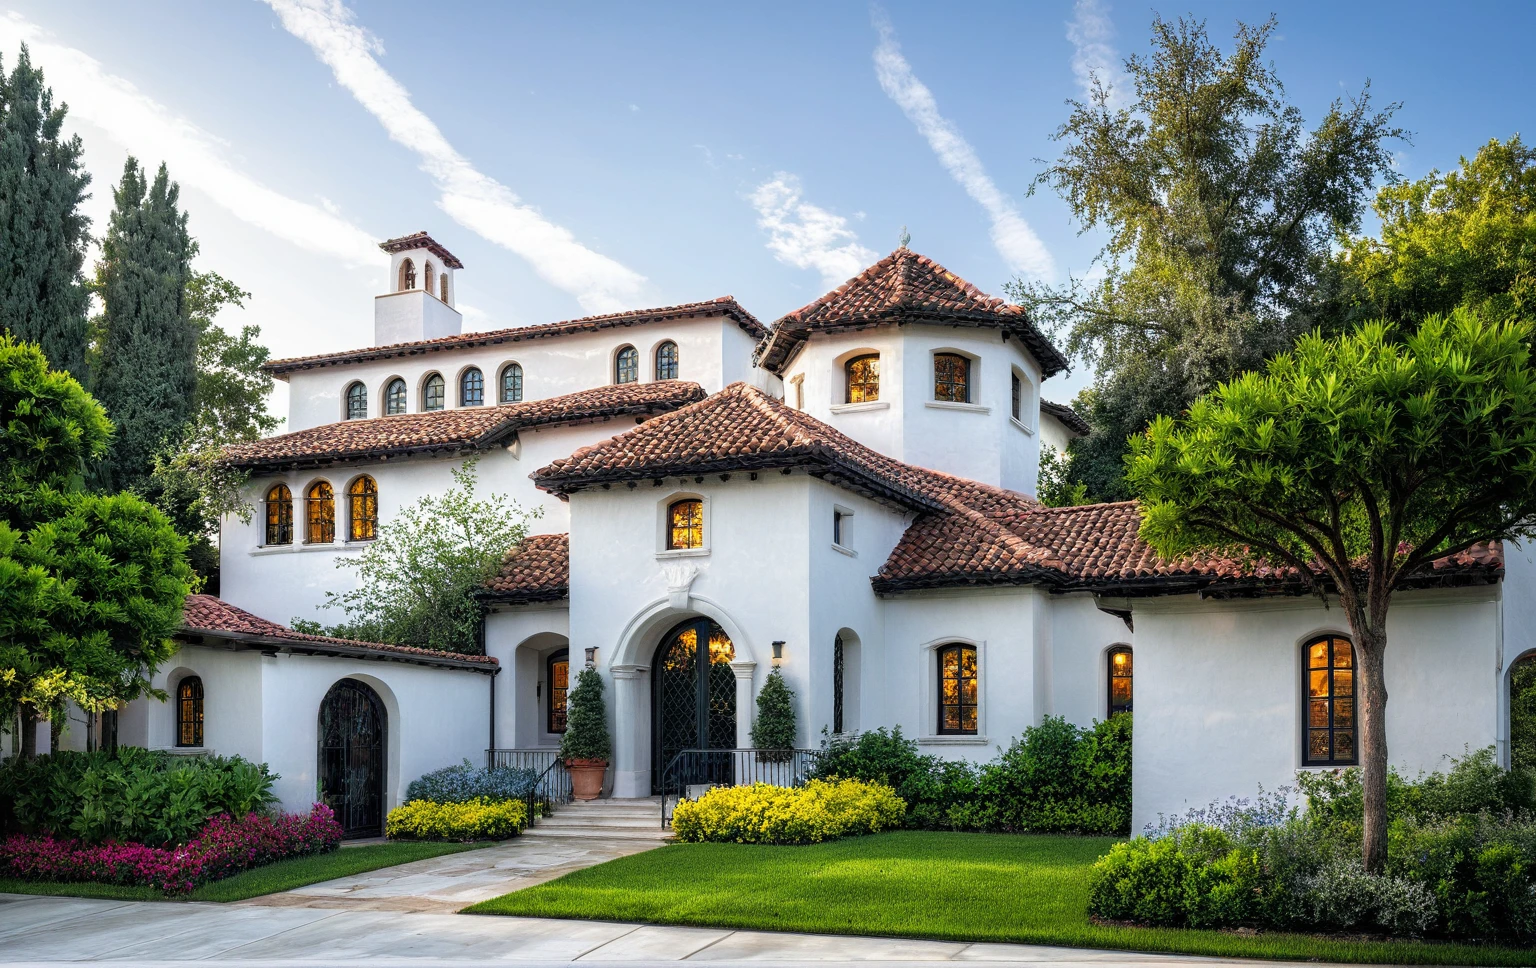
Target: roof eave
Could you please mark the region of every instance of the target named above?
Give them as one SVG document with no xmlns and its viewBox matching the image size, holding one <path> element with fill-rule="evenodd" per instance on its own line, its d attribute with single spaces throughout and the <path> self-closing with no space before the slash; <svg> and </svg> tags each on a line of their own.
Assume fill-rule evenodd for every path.
<svg viewBox="0 0 1536 968">
<path fill-rule="evenodd" d="M 492 675 L 499 671 L 499 662 L 480 662 L 443 656 L 415 655 L 371 648 L 365 645 L 345 645 L 341 643 L 314 642 L 290 638 L 217 629 L 204 629 L 184 626 L 178 634 L 182 637 L 196 636 L 221 639 L 256 649 L 266 648 L 303 654 L 402 662 L 412 664 L 449 668 Z"/>
</svg>

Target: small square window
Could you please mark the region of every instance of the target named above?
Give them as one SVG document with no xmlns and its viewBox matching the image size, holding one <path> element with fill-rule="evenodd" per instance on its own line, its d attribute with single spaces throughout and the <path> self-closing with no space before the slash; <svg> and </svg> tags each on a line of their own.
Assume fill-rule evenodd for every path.
<svg viewBox="0 0 1536 968">
<path fill-rule="evenodd" d="M 851 553 L 852 537 L 851 533 L 853 512 L 845 508 L 834 506 L 832 522 L 832 542 L 835 548 Z"/>
</svg>

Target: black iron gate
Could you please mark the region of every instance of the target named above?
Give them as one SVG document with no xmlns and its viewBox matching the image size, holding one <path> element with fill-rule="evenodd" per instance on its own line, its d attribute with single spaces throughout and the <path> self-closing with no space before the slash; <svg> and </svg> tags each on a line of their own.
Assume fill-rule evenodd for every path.
<svg viewBox="0 0 1536 968">
<path fill-rule="evenodd" d="M 703 618 L 689 620 L 668 633 L 657 652 L 653 677 L 653 789 L 661 793 L 662 773 L 676 754 L 687 749 L 732 749 L 736 747 L 736 696 L 735 677 L 729 663 L 735 658 L 732 643 L 718 624 Z M 680 778 L 684 784 L 724 782 L 724 778 L 712 776 L 713 764 L 701 761 L 699 775 Z"/>
<path fill-rule="evenodd" d="M 319 714 L 318 769 L 320 799 L 334 810 L 347 838 L 377 836 L 383 833 L 383 811 L 387 722 L 382 702 L 371 688 L 357 680 L 343 679 L 334 684 L 322 701 Z"/>
</svg>

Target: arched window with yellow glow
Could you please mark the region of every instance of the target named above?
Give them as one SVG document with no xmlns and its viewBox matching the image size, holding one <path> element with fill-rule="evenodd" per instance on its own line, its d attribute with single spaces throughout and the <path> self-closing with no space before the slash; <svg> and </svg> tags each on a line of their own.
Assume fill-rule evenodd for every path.
<svg viewBox="0 0 1536 968">
<path fill-rule="evenodd" d="M 266 524 L 264 546 L 290 545 L 293 540 L 293 507 L 291 490 L 284 484 L 279 483 L 272 486 L 267 493 L 265 500 Z"/>
<path fill-rule="evenodd" d="M 187 676 L 180 681 L 177 688 L 176 717 L 176 747 L 204 747 L 204 688 L 199 676 Z"/>
<path fill-rule="evenodd" d="M 879 354 L 868 354 L 849 359 L 845 365 L 846 385 L 845 403 L 875 402 L 879 400 L 880 392 L 879 367 Z"/>
<path fill-rule="evenodd" d="M 317 481 L 308 489 L 305 502 L 306 544 L 331 543 L 335 541 L 335 505 L 333 487 L 327 481 Z"/>
<path fill-rule="evenodd" d="M 976 647 L 956 642 L 937 649 L 938 695 L 938 710 L 937 733 L 945 735 L 975 735 L 978 731 L 978 672 Z"/>
<path fill-rule="evenodd" d="M 354 480 L 348 490 L 348 536 L 351 541 L 373 540 L 376 536 L 378 521 L 377 486 L 373 478 L 363 475 Z"/>
<path fill-rule="evenodd" d="M 1108 654 L 1108 716 L 1132 712 L 1133 696 L 1133 662 L 1132 649 L 1127 646 L 1120 646 L 1111 649 Z"/>
<path fill-rule="evenodd" d="M 1358 764 L 1358 756 L 1354 651 L 1351 641 L 1341 636 L 1324 636 L 1312 640 L 1304 646 L 1303 694 L 1306 707 L 1303 743 L 1303 766 L 1349 766 Z"/>
</svg>

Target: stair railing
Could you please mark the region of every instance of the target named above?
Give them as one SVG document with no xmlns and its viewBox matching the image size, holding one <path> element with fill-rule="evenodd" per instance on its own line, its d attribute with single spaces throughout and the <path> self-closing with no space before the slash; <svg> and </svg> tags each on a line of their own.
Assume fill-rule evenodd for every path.
<svg viewBox="0 0 1536 968">
<path fill-rule="evenodd" d="M 556 806 L 568 804 L 572 799 L 571 781 L 557 748 L 487 749 L 487 766 L 491 768 L 509 767 L 536 771 L 537 777 L 524 795 L 529 827 L 536 823 L 540 806 L 551 812 Z"/>
</svg>

